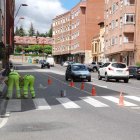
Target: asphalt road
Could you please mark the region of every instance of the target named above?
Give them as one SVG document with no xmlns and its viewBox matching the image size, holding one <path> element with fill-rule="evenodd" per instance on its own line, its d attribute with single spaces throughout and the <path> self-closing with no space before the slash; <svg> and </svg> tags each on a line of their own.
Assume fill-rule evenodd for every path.
<svg viewBox="0 0 140 140">
<path fill-rule="evenodd" d="M 118 82 L 112 81 L 106 83 L 104 80 L 98 81 L 97 78 L 97 73 L 92 73 L 92 82 L 84 82 L 85 89 L 81 91 L 81 81 L 74 82 L 74 87 L 70 87 L 71 81 L 65 81 L 65 68 L 58 65 L 49 69 L 41 69 L 39 64 L 35 64 L 19 63 L 15 63 L 16 69 L 22 77 L 26 74 L 31 74 L 35 76 L 35 81 L 34 86 L 36 93 L 36 98 L 32 99 L 29 91 L 29 99 L 16 99 L 14 95 L 15 89 L 13 90 L 12 97 L 8 102 L 4 99 L 1 100 L 1 108 L 5 115 L 1 115 L 0 122 L 0 139 L 5 140 L 26 140 L 24 139 L 32 140 L 32 139 L 36 140 L 40 139 L 41 140 L 88 140 L 92 139 L 95 140 L 140 140 L 140 131 L 139 133 L 140 124 L 139 120 L 140 114 L 140 101 L 139 92 L 140 88 L 139 86 L 140 82 L 134 79 L 130 79 L 129 83 Z M 119 101 L 119 95 L 122 90 L 125 106 L 121 107 L 117 105 Z M 91 96 L 92 86 L 94 83 L 97 96 Z M 61 97 L 61 89 L 66 90 L 66 97 Z M 48 84 L 48 78 L 49 76 L 52 84 Z"/>
</svg>

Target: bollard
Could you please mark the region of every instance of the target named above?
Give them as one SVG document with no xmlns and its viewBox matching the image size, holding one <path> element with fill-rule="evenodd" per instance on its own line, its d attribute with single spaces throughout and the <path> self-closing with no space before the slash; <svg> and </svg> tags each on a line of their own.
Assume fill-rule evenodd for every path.
<svg viewBox="0 0 140 140">
<path fill-rule="evenodd" d="M 66 95 L 66 90 L 61 90 L 61 97 L 65 97 Z"/>
</svg>

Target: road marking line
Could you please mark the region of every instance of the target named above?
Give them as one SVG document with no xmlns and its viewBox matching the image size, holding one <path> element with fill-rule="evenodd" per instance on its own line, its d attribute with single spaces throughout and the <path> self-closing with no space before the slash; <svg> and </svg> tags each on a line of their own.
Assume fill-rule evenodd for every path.
<svg viewBox="0 0 140 140">
<path fill-rule="evenodd" d="M 115 97 L 111 96 L 101 96 L 101 97 L 111 101 L 118 104 L 119 103 L 119 99 Z M 138 105 L 125 101 L 124 102 L 124 106 L 138 106 Z"/>
<path fill-rule="evenodd" d="M 56 98 L 64 107 L 68 109 L 73 108 L 82 108 L 76 104 L 72 101 L 67 98 Z"/>
<path fill-rule="evenodd" d="M 8 103 L 7 107 L 6 112 L 12 112 L 21 111 L 21 99 L 10 99 L 8 102 Z"/>
<path fill-rule="evenodd" d="M 135 100 L 140 102 L 140 97 L 132 96 L 124 96 L 124 97 Z"/>
<path fill-rule="evenodd" d="M 8 112 L 4 115 L 5 119 L 4 117 L 0 125 L 0 129 L 1 128 L 6 124 L 10 115 L 10 113 Z"/>
<path fill-rule="evenodd" d="M 34 104 L 36 108 L 36 110 L 47 110 L 52 108 L 48 105 L 48 104 L 44 98 L 39 98 L 37 99 L 33 99 Z"/>
<path fill-rule="evenodd" d="M 95 107 L 109 107 L 109 106 L 97 100 L 90 97 L 78 97 L 81 99 L 91 105 Z"/>
<path fill-rule="evenodd" d="M 93 83 L 92 84 L 97 86 L 100 87 L 105 88 L 109 88 L 107 86 L 103 86 Z"/>
</svg>

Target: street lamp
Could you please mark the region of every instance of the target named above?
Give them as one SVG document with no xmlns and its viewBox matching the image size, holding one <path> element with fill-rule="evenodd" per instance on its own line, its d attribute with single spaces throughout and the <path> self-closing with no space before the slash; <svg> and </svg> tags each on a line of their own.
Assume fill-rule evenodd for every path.
<svg viewBox="0 0 140 140">
<path fill-rule="evenodd" d="M 20 17 L 18 21 L 14 26 L 13 24 L 13 27 L 17 25 L 19 23 L 20 19 L 26 19 L 24 17 Z"/>
<path fill-rule="evenodd" d="M 15 19 L 18 13 L 21 6 L 29 6 L 26 4 L 21 4 L 19 7 L 18 11 L 17 12 L 14 19 Z"/>
</svg>

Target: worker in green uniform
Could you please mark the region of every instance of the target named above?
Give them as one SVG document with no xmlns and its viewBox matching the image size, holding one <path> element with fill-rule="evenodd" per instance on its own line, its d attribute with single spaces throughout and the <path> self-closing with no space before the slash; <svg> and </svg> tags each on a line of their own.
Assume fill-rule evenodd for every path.
<svg viewBox="0 0 140 140">
<path fill-rule="evenodd" d="M 8 79 L 5 80 L 5 82 L 8 86 L 7 95 L 6 94 L 6 99 L 9 99 L 11 96 L 12 91 L 13 87 L 14 83 L 15 84 L 17 96 L 18 99 L 21 98 L 20 91 L 19 83 L 21 82 L 22 78 L 17 72 L 10 72 L 8 76 Z"/>
<path fill-rule="evenodd" d="M 23 96 L 24 98 L 28 98 L 28 86 L 30 86 L 30 91 L 32 95 L 32 98 L 35 98 L 35 92 L 33 86 L 35 79 L 33 75 L 25 75 L 22 80 L 21 83 L 23 87 Z"/>
</svg>

